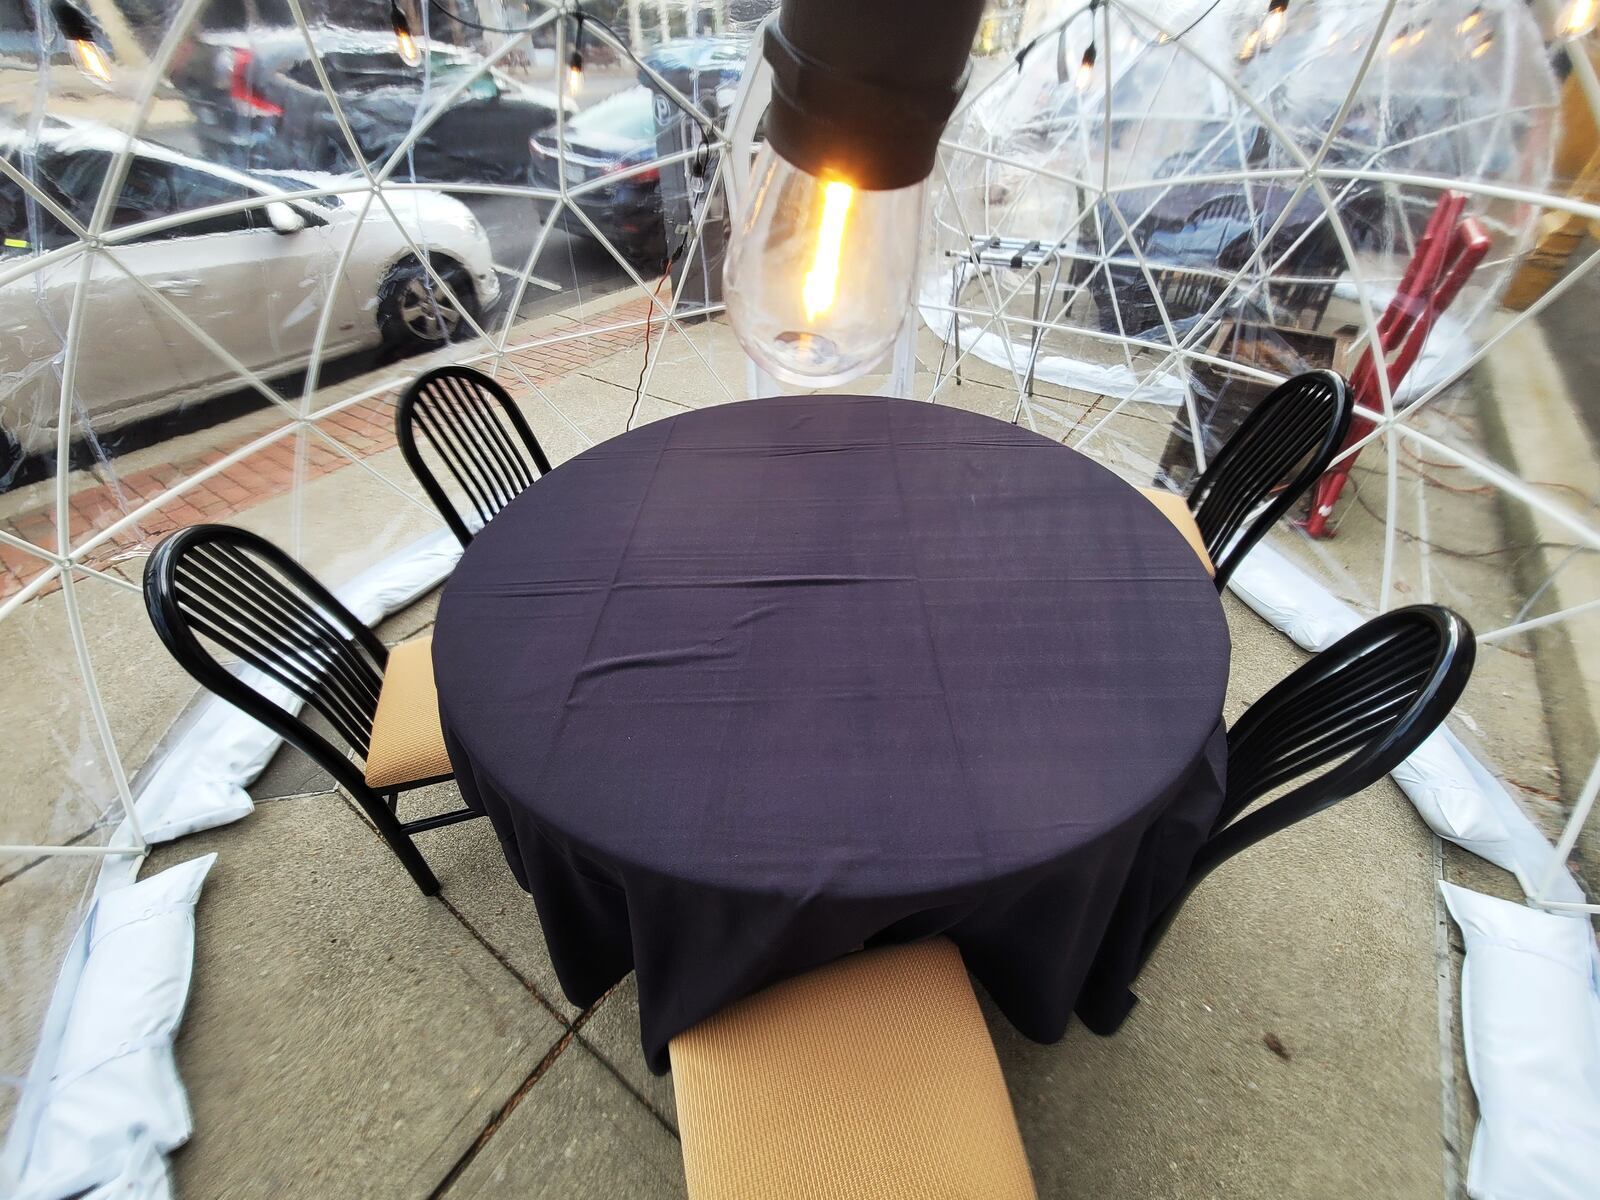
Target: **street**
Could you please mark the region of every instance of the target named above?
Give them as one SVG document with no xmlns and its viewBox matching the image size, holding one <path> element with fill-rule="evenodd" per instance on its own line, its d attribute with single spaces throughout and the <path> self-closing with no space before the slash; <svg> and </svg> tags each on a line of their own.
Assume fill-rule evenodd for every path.
<svg viewBox="0 0 1600 1200">
<path fill-rule="evenodd" d="M 573 303 L 580 288 L 609 290 L 629 282 L 627 274 L 613 256 L 595 240 L 559 229 L 551 230 L 518 309 L 518 320 Z M 493 314 L 497 323 L 501 319 L 538 236 L 549 205 L 520 197 L 457 193 L 456 198 L 467 204 L 487 231 L 501 277 L 503 299 Z"/>
</svg>

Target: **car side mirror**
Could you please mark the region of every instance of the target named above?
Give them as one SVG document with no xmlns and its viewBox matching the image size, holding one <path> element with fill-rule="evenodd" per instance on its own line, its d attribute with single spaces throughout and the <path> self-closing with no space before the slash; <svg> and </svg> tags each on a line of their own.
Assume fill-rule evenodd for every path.
<svg viewBox="0 0 1600 1200">
<path fill-rule="evenodd" d="M 268 219 L 274 231 L 282 235 L 291 235 L 302 231 L 308 225 L 305 217 L 291 205 L 282 201 L 268 202 L 265 208 Z"/>
</svg>

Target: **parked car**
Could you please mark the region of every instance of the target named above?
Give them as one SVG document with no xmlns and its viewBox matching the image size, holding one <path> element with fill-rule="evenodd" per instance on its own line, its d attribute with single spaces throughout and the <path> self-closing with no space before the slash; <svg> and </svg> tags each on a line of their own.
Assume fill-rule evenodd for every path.
<svg viewBox="0 0 1600 1200">
<path fill-rule="evenodd" d="M 614 93 L 565 121 L 567 185 L 571 188 L 686 149 L 705 140 L 696 124 L 687 120 L 669 95 L 655 88 L 651 74 L 639 71 L 640 84 Z M 573 201 L 620 253 L 659 271 L 668 250 L 677 248 L 683 224 L 691 219 L 691 210 L 704 200 L 705 178 L 689 179 L 689 166 L 680 161 L 661 169 L 647 169 L 577 196 Z M 718 123 L 726 119 L 746 58 L 749 40 L 734 35 L 678 39 L 656 46 L 643 59 L 650 69 L 696 103 L 705 116 Z M 557 131 L 553 125 L 530 138 L 533 184 L 553 189 L 557 187 Z M 568 214 L 561 218 L 563 228 L 577 236 L 592 236 L 585 224 Z"/>
<path fill-rule="evenodd" d="M 205 32 L 187 46 L 170 74 L 195 113 L 205 157 L 247 169 L 309 168 L 343 173 L 356 167 L 301 33 L 292 29 Z M 392 33 L 323 27 L 312 32 L 318 56 L 364 158 L 370 163 L 383 163 L 410 132 L 418 116 L 484 64 L 481 55 L 425 38 L 417 41 L 425 61 L 414 68 L 401 60 Z M 400 173 L 430 182 L 520 182 L 525 178 L 528 136 L 554 119 L 558 102 L 556 92 L 527 86 L 494 67 L 480 73 L 419 138 Z"/>
<path fill-rule="evenodd" d="M 274 200 L 255 208 L 204 215 L 219 206 L 326 186 L 332 177 L 305 174 L 245 174 L 136 139 L 123 187 L 108 220 L 110 230 L 131 232 L 88 261 L 70 254 L 25 271 L 27 256 L 72 245 L 73 232 L 9 178 L 0 174 L 0 280 L 0 423 L 7 448 L 30 454 L 54 441 L 60 395 L 60 354 L 81 280 L 88 290 L 76 337 L 75 402 L 96 434 L 241 386 L 237 372 L 140 285 L 145 285 L 249 369 L 267 378 L 307 366 L 325 307 L 332 304 L 323 358 L 387 343 L 403 351 L 438 346 L 464 329 L 464 317 L 494 305 L 501 291 L 485 232 L 464 204 L 436 192 L 418 189 L 396 197 L 394 212 L 462 303 L 458 310 L 437 286 L 389 214 L 374 204 L 364 216 L 355 197 Z M 0 155 L 32 178 L 42 192 L 80 223 L 89 222 L 114 154 L 125 145 L 123 135 L 98 125 L 51 123 L 34 144 L 23 130 L 0 131 Z M 202 215 L 164 228 L 157 222 L 192 210 Z M 336 282 L 330 273 L 348 245 L 350 253 Z"/>
<path fill-rule="evenodd" d="M 572 187 L 611 175 L 620 175 L 616 181 L 576 197 L 574 202 L 620 253 L 636 261 L 659 266 L 667 251 L 661 207 L 660 170 L 652 168 L 621 177 L 620 173 L 657 157 L 652 92 L 637 84 L 610 95 L 564 121 L 566 183 Z M 554 124 L 528 139 L 533 185 L 558 190 L 563 160 Z M 590 237 L 588 227 L 563 209 L 560 217 L 564 231 Z"/>
</svg>

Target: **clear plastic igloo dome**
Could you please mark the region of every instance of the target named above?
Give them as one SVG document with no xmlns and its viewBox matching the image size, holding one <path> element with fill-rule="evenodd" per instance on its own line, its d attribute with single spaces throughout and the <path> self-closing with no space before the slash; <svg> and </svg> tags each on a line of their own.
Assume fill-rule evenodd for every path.
<svg viewBox="0 0 1600 1200">
<path fill-rule="evenodd" d="M 395 401 L 422 369 L 447 362 L 476 366 L 506 387 L 556 464 L 640 422 L 776 391 L 741 349 L 725 312 L 721 269 L 769 85 L 750 50 L 772 0 L 74 0 L 91 37 L 77 46 L 54 3 L 13 0 L 0 13 L 0 699 L 9 770 L 0 808 L 0 1124 L 20 1113 L 25 1143 L 61 1029 L 46 1018 L 72 980 L 70 948 L 94 899 L 129 883 L 151 845 L 248 816 L 250 784 L 277 746 L 196 689 L 151 630 L 140 588 L 146 558 L 174 530 L 209 521 L 241 525 L 281 545 L 372 622 L 402 609 L 445 577 L 460 550 L 396 446 Z M 839 392 L 889 391 L 1021 423 L 1103 462 L 1133 483 L 1185 490 L 1268 388 L 1303 369 L 1332 368 L 1357 381 L 1358 431 L 1331 477 L 1258 549 L 1234 590 L 1308 646 L 1355 618 L 1423 599 L 1456 607 L 1479 636 L 1477 674 L 1451 726 L 1477 786 L 1539 831 L 1510 857 L 1534 901 L 1593 909 L 1596 846 L 1583 824 L 1600 786 L 1600 375 L 1596 41 L 1561 4 L 1297 0 L 1274 14 L 1263 0 L 991 0 L 976 40 L 972 77 L 927 186 L 918 295 L 889 357 Z"/>
</svg>

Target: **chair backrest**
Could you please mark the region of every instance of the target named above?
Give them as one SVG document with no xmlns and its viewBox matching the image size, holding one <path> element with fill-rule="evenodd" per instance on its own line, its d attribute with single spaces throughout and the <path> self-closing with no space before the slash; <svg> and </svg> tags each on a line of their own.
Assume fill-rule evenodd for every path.
<svg viewBox="0 0 1600 1200">
<path fill-rule="evenodd" d="M 1239 562 L 1324 471 L 1345 439 L 1353 411 L 1353 400 L 1345 380 L 1334 371 L 1320 370 L 1293 377 L 1269 393 L 1250 413 L 1197 482 L 1187 501 L 1216 572 L 1215 582 L 1220 591 Z"/>
<path fill-rule="evenodd" d="M 1257 842 L 1370 786 L 1401 763 L 1442 723 L 1467 686 L 1475 659 L 1475 639 L 1469 624 L 1452 610 L 1433 605 L 1415 605 L 1391 611 L 1370 620 L 1297 669 L 1254 703 L 1228 732 L 1227 794 L 1208 838 L 1192 862 L 1183 890 L 1153 927 L 1144 944 L 1148 955 L 1193 887 L 1219 864 Z M 1257 799 L 1302 779 L 1306 780 L 1241 818 L 1240 814 Z"/>
<path fill-rule="evenodd" d="M 224 525 L 197 525 L 182 530 L 163 541 L 145 565 L 144 588 L 146 607 L 158 635 L 182 667 L 207 689 L 251 715 L 315 759 L 358 796 L 366 788 L 362 772 L 345 753 L 301 718 L 298 705 L 257 687 L 252 681 L 263 676 L 318 712 L 346 747 L 365 759 L 388 653 L 374 633 L 294 560 L 262 536 Z M 260 675 L 236 674 L 218 653 L 230 654 Z"/>
<path fill-rule="evenodd" d="M 396 417 L 397 437 L 404 459 L 463 547 L 473 536 L 460 506 L 451 498 L 422 451 L 437 461 L 454 481 L 471 512 L 484 524 L 551 468 L 547 458 L 521 411 L 500 383 L 468 366 L 443 366 L 425 372 L 410 384 L 398 401 Z"/>
</svg>

